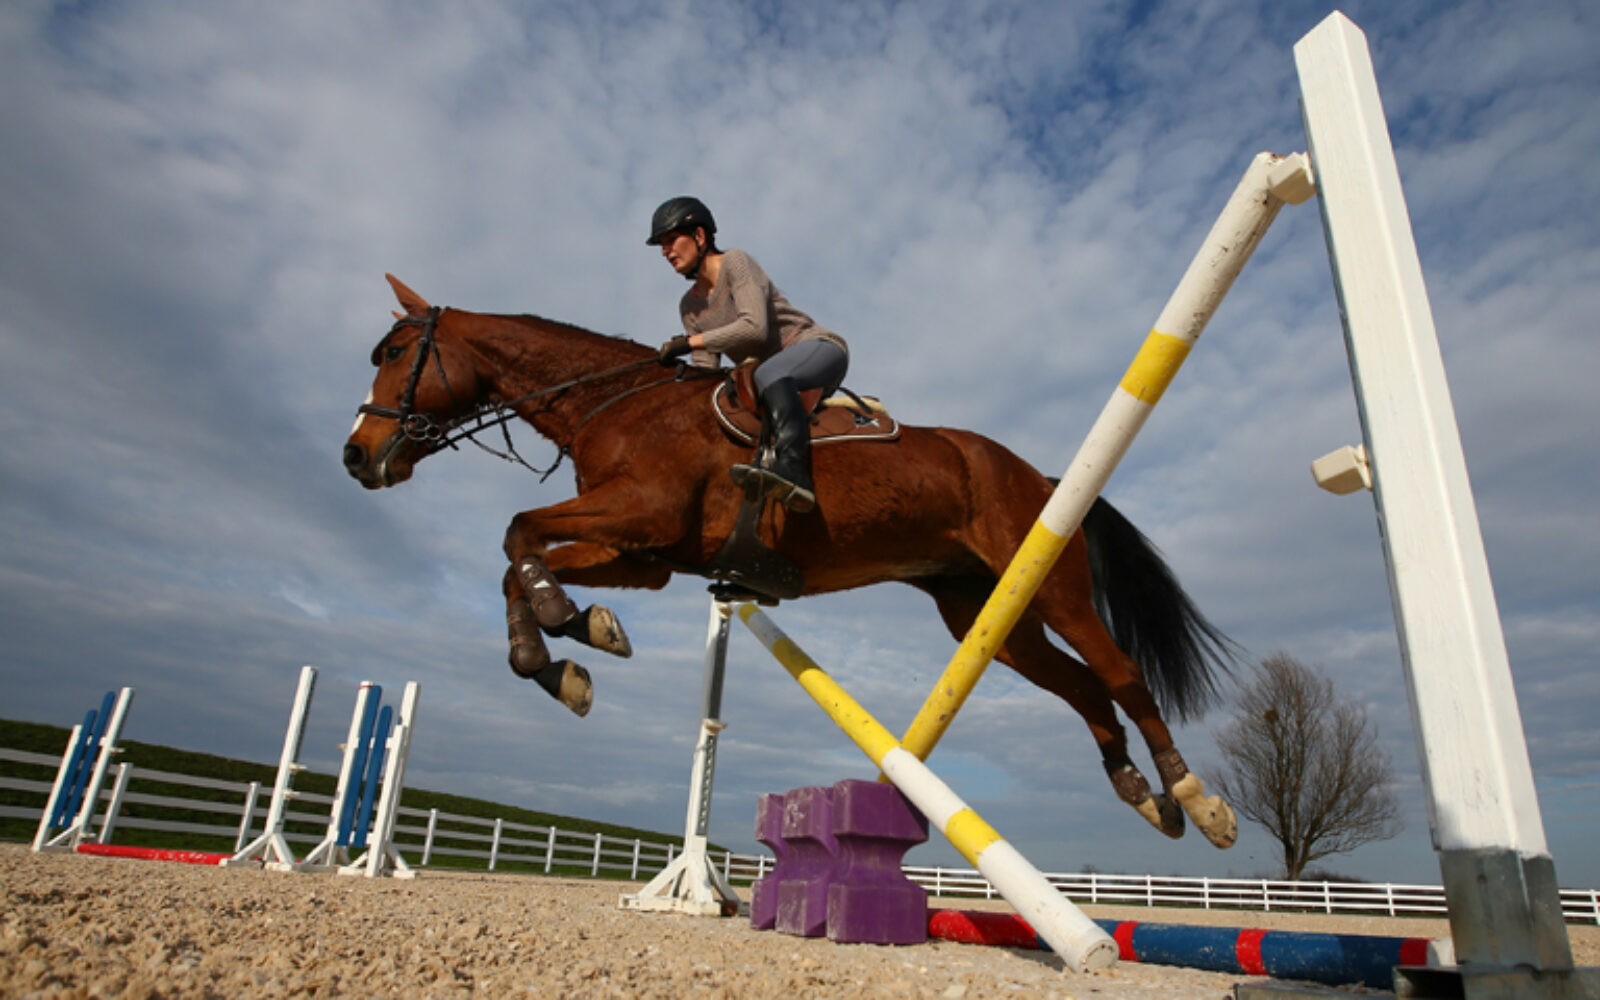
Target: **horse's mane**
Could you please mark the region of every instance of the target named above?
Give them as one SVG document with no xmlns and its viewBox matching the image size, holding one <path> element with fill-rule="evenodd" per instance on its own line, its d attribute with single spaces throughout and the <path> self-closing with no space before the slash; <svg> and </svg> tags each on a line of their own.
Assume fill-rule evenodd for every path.
<svg viewBox="0 0 1600 1000">
<path fill-rule="evenodd" d="M 526 326 L 540 325 L 547 328 L 554 328 L 557 332 L 576 334 L 617 345 L 653 351 L 649 346 L 619 335 L 602 334 L 565 321 L 555 320 L 533 314 L 473 313 L 466 310 L 451 310 L 459 313 L 506 321 Z M 373 363 L 377 364 L 378 358 L 386 344 L 404 325 L 405 321 L 398 321 L 380 340 L 372 353 Z"/>
<path fill-rule="evenodd" d="M 565 321 L 557 320 L 529 313 L 520 314 L 486 314 L 498 318 L 526 324 L 541 324 L 567 332 L 577 333 L 636 347 L 649 347 L 630 338 L 620 335 L 600 333 Z"/>
</svg>

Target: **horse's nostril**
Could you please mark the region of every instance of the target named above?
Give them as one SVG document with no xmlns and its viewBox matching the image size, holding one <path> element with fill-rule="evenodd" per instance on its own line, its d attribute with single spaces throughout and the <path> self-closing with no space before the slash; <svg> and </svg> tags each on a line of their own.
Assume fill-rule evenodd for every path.
<svg viewBox="0 0 1600 1000">
<path fill-rule="evenodd" d="M 343 457 L 345 467 L 349 470 L 353 471 L 361 467 L 366 461 L 366 451 L 360 444 L 349 443 L 344 446 Z"/>
</svg>

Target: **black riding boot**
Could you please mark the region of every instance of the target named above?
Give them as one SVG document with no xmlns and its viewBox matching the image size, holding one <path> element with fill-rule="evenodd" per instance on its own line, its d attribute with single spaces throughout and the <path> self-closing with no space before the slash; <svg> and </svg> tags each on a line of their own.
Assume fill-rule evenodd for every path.
<svg viewBox="0 0 1600 1000">
<path fill-rule="evenodd" d="M 753 490 L 778 501 L 792 511 L 802 513 L 812 510 L 816 502 L 810 471 L 810 444 L 809 417 L 803 408 L 799 391 L 793 379 L 785 378 L 773 382 L 760 395 L 773 429 L 773 458 L 771 468 L 763 469 L 751 464 L 740 463 L 729 470 L 734 482 L 749 493 Z"/>
</svg>

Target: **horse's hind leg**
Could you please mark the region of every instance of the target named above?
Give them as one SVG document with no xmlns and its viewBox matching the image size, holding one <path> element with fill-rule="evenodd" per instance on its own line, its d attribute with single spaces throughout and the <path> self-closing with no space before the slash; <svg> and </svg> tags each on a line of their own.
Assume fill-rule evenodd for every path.
<svg viewBox="0 0 1600 1000">
<path fill-rule="evenodd" d="M 995 656 L 1034 684 L 1066 701 L 1084 719 L 1102 754 L 1102 763 L 1118 797 L 1164 834 L 1174 838 L 1181 836 L 1185 828 L 1184 815 L 1168 795 L 1152 794 L 1149 784 L 1128 755 L 1126 735 L 1104 682 L 1087 667 L 1049 642 L 1042 621 L 1030 611 L 1023 614 Z M 994 578 L 973 576 L 918 580 L 914 585 L 932 595 L 949 630 L 959 640 L 966 635 L 995 585 Z"/>
<path fill-rule="evenodd" d="M 1225 848 L 1235 843 L 1238 823 L 1233 811 L 1219 796 L 1205 796 L 1202 780 L 1190 771 L 1176 747 L 1167 726 L 1137 664 L 1117 646 L 1092 605 L 1090 572 L 1081 531 L 1071 542 L 1030 606 L 1075 649 L 1139 730 L 1149 748 L 1166 794 L 1181 804 L 1185 813 L 1214 845 Z"/>
</svg>

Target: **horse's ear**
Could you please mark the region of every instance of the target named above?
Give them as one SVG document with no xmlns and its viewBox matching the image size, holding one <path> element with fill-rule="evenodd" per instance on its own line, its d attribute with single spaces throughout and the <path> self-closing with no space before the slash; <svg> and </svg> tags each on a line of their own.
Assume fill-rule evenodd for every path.
<svg viewBox="0 0 1600 1000">
<path fill-rule="evenodd" d="M 395 292 L 398 300 L 409 315 L 419 315 L 427 313 L 430 308 L 430 304 L 391 274 L 386 274 L 386 278 Z"/>
</svg>

